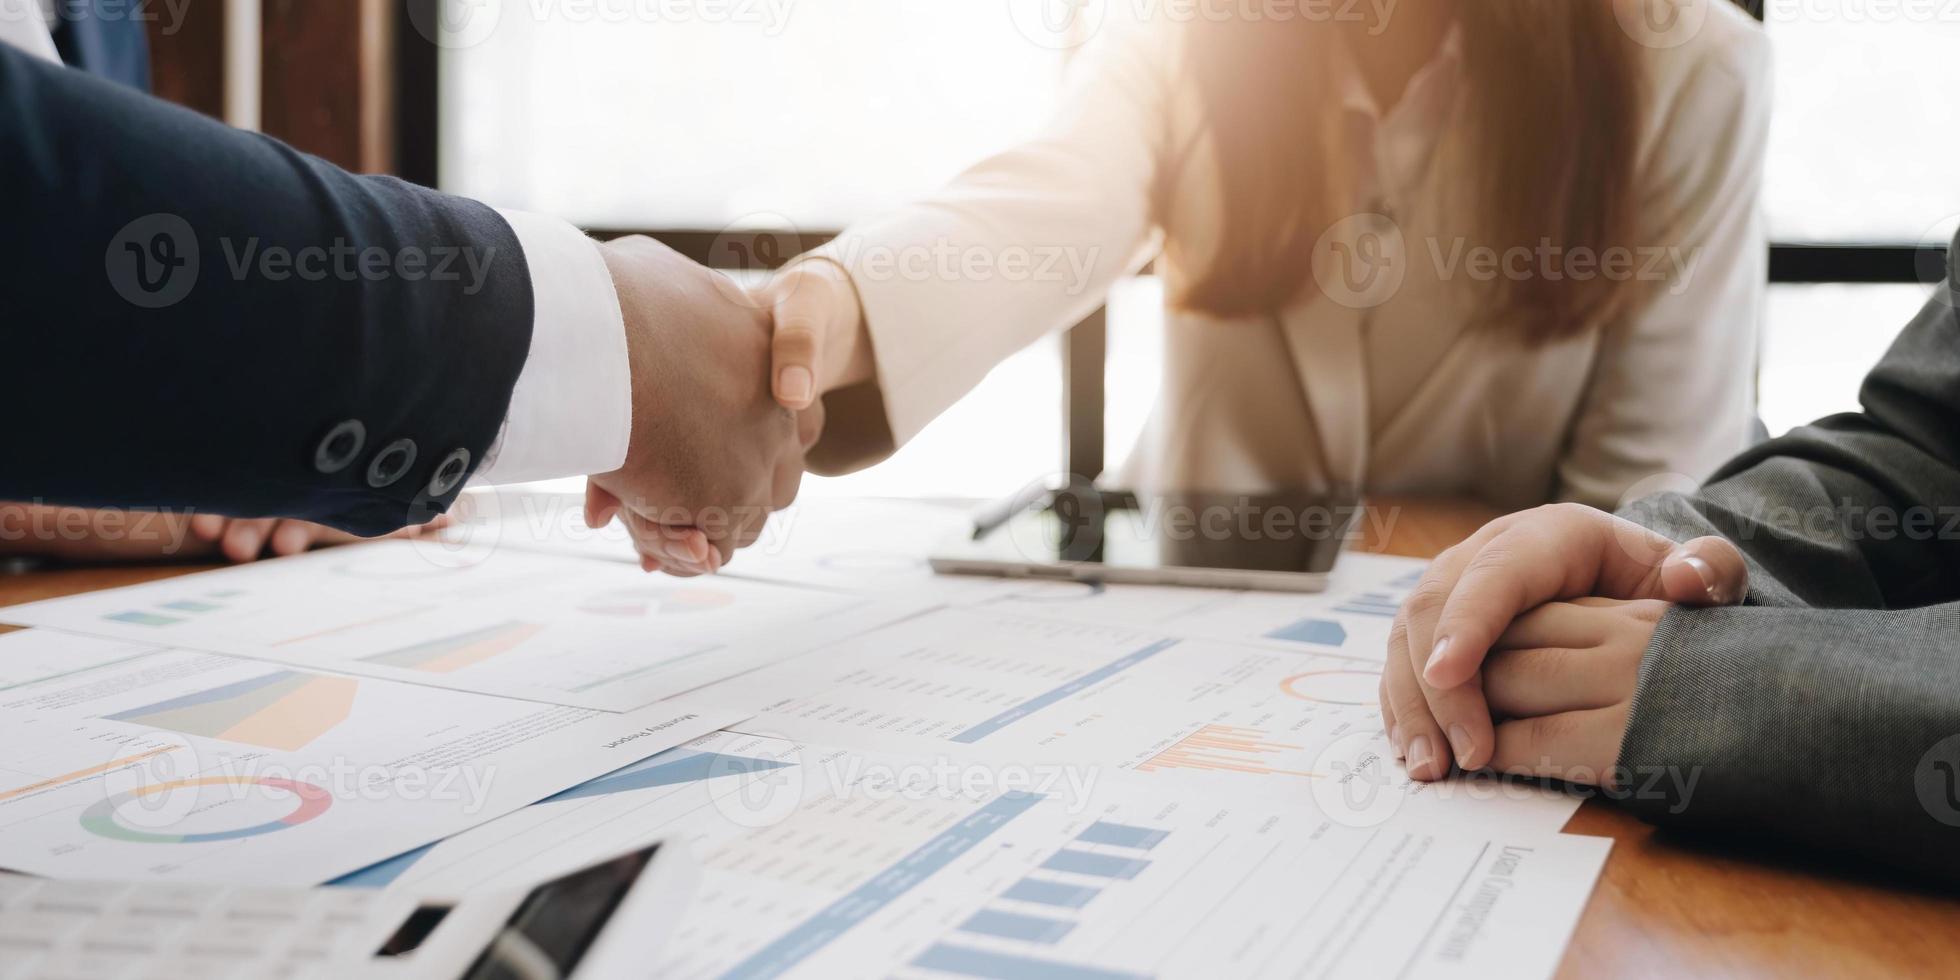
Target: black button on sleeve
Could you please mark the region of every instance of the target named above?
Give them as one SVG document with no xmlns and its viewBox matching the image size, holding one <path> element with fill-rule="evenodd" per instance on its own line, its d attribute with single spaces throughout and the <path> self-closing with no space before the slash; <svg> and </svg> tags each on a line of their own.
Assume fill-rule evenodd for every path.
<svg viewBox="0 0 1960 980">
<path fill-rule="evenodd" d="M 365 445 L 366 431 L 363 422 L 349 419 L 336 425 L 321 440 L 316 448 L 314 459 L 315 470 L 324 475 L 333 475 L 345 470 L 360 454 Z"/>
<path fill-rule="evenodd" d="M 468 470 L 472 454 L 466 449 L 456 449 L 446 456 L 438 467 L 427 488 L 430 496 L 439 498 L 447 495 L 461 483 Z"/>
<path fill-rule="evenodd" d="M 418 454 L 416 445 L 411 439 L 397 439 L 385 447 L 371 460 L 367 470 L 367 482 L 373 489 L 383 489 L 397 482 L 412 466 Z"/>
</svg>

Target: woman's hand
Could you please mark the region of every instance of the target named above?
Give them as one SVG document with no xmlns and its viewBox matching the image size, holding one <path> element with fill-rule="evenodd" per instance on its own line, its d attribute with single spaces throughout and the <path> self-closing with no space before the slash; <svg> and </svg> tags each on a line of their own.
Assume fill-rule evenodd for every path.
<svg viewBox="0 0 1960 980">
<path fill-rule="evenodd" d="M 1727 540 L 1710 536 L 1680 545 L 1653 531 L 1595 509 L 1569 504 L 1538 508 L 1496 520 L 1434 561 L 1394 622 L 1380 694 L 1384 725 L 1413 779 L 1434 780 L 1448 776 L 1454 763 L 1467 771 L 1486 767 L 1497 749 L 1483 671 L 1489 651 L 1516 619 L 1545 603 L 1591 596 L 1625 600 L 1649 599 L 1698 606 L 1737 604 L 1747 593 L 1747 570 L 1740 554 Z"/>
<path fill-rule="evenodd" d="M 875 372 L 860 302 L 855 286 L 843 268 L 826 259 L 798 261 L 775 276 L 758 296 L 773 312 L 772 378 L 775 397 L 785 407 L 798 412 L 809 410 L 829 391 L 870 380 Z"/>
<path fill-rule="evenodd" d="M 1495 718 L 1495 744 L 1487 767 L 1502 772 L 1610 787 L 1643 656 L 1669 603 L 1656 600 L 1626 601 L 1584 598 L 1568 603 L 1545 604 L 1516 620 L 1494 645 L 1483 667 L 1483 694 Z"/>
</svg>

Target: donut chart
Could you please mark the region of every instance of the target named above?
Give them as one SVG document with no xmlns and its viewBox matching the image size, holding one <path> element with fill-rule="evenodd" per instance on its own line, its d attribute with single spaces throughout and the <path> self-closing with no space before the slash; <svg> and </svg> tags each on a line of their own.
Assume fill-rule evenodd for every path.
<svg viewBox="0 0 1960 980">
<path fill-rule="evenodd" d="M 272 777 L 207 777 L 168 782 L 113 794 L 91 805 L 80 817 L 82 828 L 100 837 L 131 843 L 188 844 L 228 841 L 271 833 L 311 821 L 326 811 L 331 806 L 331 794 L 314 784 Z M 237 829 L 186 834 L 162 833 L 133 829 L 115 821 L 116 811 L 130 802 L 173 790 L 206 786 L 258 787 L 291 794 L 297 805 L 292 812 L 279 819 Z"/>
<path fill-rule="evenodd" d="M 1380 676 L 1378 672 L 1336 669 L 1303 673 L 1288 677 L 1280 682 L 1281 691 L 1288 696 L 1304 701 L 1341 706 L 1372 706 L 1378 703 L 1377 692 Z"/>
</svg>

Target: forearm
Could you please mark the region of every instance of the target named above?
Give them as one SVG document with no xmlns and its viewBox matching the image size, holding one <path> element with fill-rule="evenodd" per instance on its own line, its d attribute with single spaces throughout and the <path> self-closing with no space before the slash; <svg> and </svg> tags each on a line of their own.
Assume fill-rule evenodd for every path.
<svg viewBox="0 0 1960 980">
<path fill-rule="evenodd" d="M 1697 495 L 1652 497 L 1627 508 L 1625 515 L 1679 540 L 1720 533 L 1741 548 L 1750 562 L 1752 603 L 1867 608 L 1907 608 L 1960 599 L 1960 328 L 1952 301 L 1955 283 L 1944 287 L 1906 329 L 1863 386 L 1864 413 L 1833 416 L 1752 449 L 1726 466 Z"/>
<path fill-rule="evenodd" d="M 1762 834 L 1827 851 L 1847 852 L 1950 879 L 1960 874 L 1960 855 L 1952 847 L 1960 818 L 1960 653 L 1960 603 L 1909 610 L 1730 609 L 1676 610 L 1665 619 L 1647 652 L 1618 763 L 1633 779 L 1619 790 L 1629 807 L 1659 824 L 1737 834 Z"/>
<path fill-rule="evenodd" d="M 478 463 L 498 432 L 531 336 L 532 302 L 525 257 L 508 225 L 488 208 L 386 178 L 357 177 L 279 144 L 0 46 L 0 185 L 7 189 L 11 235 L 0 243 L 0 261 L 7 269 L 10 362 L 28 367 L 0 391 L 0 411 L 15 420 L 0 495 L 89 506 L 196 507 L 245 516 L 292 515 L 375 534 L 425 520 L 448 505 L 455 492 L 428 493 L 445 461 L 460 451 Z M 343 466 L 321 465 L 316 452 L 329 432 L 346 422 L 359 422 L 365 439 Z M 369 479 L 369 465 L 383 447 L 403 438 L 415 442 L 414 458 L 391 480 Z"/>
<path fill-rule="evenodd" d="M 1924 570 L 1948 560 L 1939 541 L 1945 503 L 1905 500 L 1836 466 L 1796 456 L 1778 456 L 1765 459 L 1692 495 L 1667 494 L 1646 498 L 1622 510 L 1620 515 L 1680 542 L 1717 534 L 1736 545 L 1748 567 L 1750 605 L 1789 607 L 1879 608 L 1916 604 L 1903 597 L 1918 594 L 1921 602 L 1934 601 Z"/>
</svg>

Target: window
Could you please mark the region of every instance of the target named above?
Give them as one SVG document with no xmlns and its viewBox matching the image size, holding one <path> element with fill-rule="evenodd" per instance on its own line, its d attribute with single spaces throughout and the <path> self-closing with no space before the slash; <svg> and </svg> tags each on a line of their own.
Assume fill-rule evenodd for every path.
<svg viewBox="0 0 1960 980">
<path fill-rule="evenodd" d="M 914 0 L 805 4 L 774 0 L 679 3 L 638 0 L 531 0 L 503 5 L 502 22 L 479 43 L 445 53 L 442 182 L 449 189 L 508 205 L 549 211 L 585 225 L 608 228 L 720 230 L 736 225 L 831 230 L 935 188 L 971 163 L 1030 134 L 1050 111 L 1063 56 L 1058 46 L 1031 42 L 997 4 Z"/>
<path fill-rule="evenodd" d="M 1767 0 L 1763 15 L 1775 49 L 1775 111 L 1767 165 L 1765 201 L 1772 239 L 1787 244 L 1940 246 L 1950 240 L 1960 222 L 1960 185 L 1951 163 L 1960 156 L 1960 128 L 1954 127 L 1953 93 L 1960 90 L 1960 9 L 1950 3 L 1909 0 Z M 1905 281 L 1895 285 L 1774 284 L 1767 316 L 1761 383 L 1761 415 L 1772 434 L 1835 412 L 1857 410 L 1857 384 L 1931 292 L 1930 286 L 1912 283 L 1913 277 L 1935 275 L 1940 264 L 1929 254 L 1901 256 L 1889 273 L 1871 274 L 1883 253 L 1852 248 L 1827 254 L 1803 278 L 1861 280 L 1886 277 Z"/>
<path fill-rule="evenodd" d="M 1960 180 L 1953 163 L 1960 155 L 1955 93 L 1960 91 L 1960 6 L 1943 0 L 1769 0 L 1764 17 L 1775 51 L 1774 115 L 1765 196 L 1773 239 L 1785 242 L 1916 242 L 1949 239 L 1960 220 Z"/>
<path fill-rule="evenodd" d="M 1051 112 L 1067 48 L 1056 31 L 1019 6 L 925 0 L 806 4 L 772 0 L 689 4 L 618 0 L 531 0 L 504 4 L 494 29 L 460 38 L 474 43 L 442 52 L 440 175 L 444 188 L 498 204 L 558 214 L 591 228 L 668 232 L 743 229 L 827 233 L 937 187 L 986 155 L 1030 135 Z M 806 480 L 806 493 L 996 496 L 1059 468 L 1061 441 L 1060 343 L 1051 339 L 1012 359 L 891 461 L 870 472 L 838 481 Z"/>
<path fill-rule="evenodd" d="M 931 189 L 976 160 L 1031 133 L 1051 111 L 1068 48 L 1064 30 L 1040 15 L 1050 0 L 865 0 L 808 4 L 777 0 L 672 3 L 659 0 L 529 0 L 500 4 L 500 16 L 441 53 L 439 145 L 443 186 L 499 204 L 557 213 L 592 228 L 663 233 L 786 230 L 823 234 Z M 1857 383 L 1928 294 L 1914 275 L 1937 265 L 1911 253 L 1914 246 L 1944 242 L 1960 222 L 1960 182 L 1951 175 L 1960 147 L 1951 99 L 1960 89 L 1960 23 L 1945 0 L 1754 0 L 1776 50 L 1775 106 L 1764 199 L 1775 250 L 1761 374 L 1761 413 L 1773 434 L 1822 415 L 1855 408 Z M 843 481 L 812 481 L 811 492 L 995 496 L 1060 467 L 1063 437 L 1060 343 L 1050 340 L 1021 353 L 884 467 Z M 1160 286 L 1148 278 L 1124 285 L 1112 299 L 1106 429 L 1110 464 L 1118 465 L 1144 425 L 1162 368 Z M 1088 4 L 1108 16 L 1150 5 Z"/>
</svg>

